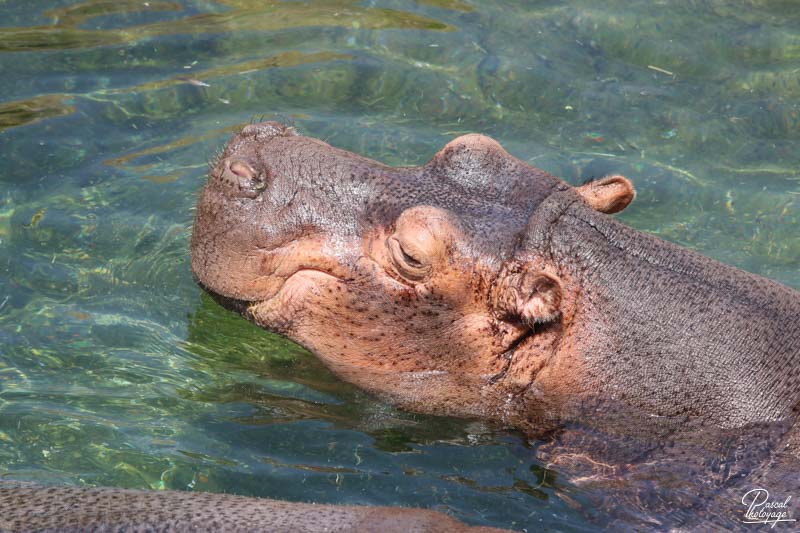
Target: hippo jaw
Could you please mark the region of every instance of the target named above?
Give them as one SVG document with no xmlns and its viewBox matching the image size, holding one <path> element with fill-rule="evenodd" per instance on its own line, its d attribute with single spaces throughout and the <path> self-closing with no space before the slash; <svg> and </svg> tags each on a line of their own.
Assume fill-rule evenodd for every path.
<svg viewBox="0 0 800 533">
<path fill-rule="evenodd" d="M 513 259 L 533 213 L 555 193 L 577 202 L 582 197 L 597 210 L 621 210 L 634 196 L 626 179 L 615 176 L 581 191 L 510 156 L 494 140 L 478 135 L 463 136 L 446 145 L 425 167 L 391 168 L 300 135 L 276 123 L 250 125 L 230 140 L 200 196 L 192 238 L 192 270 L 197 281 L 223 304 L 265 328 L 281 333 L 309 349 L 343 379 L 414 410 L 465 416 L 498 416 L 507 419 L 517 392 L 528 388 L 540 368 L 554 358 L 563 317 L 570 316 L 571 299 L 563 297 L 559 268 L 538 254 L 522 262 Z"/>
</svg>

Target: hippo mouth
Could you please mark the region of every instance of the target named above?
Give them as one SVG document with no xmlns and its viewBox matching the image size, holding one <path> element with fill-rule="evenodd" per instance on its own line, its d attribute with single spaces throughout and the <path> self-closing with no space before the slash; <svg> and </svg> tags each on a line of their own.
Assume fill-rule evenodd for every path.
<svg viewBox="0 0 800 533">
<path fill-rule="evenodd" d="M 245 315 L 250 311 L 253 306 L 268 303 L 280 295 L 288 285 L 296 281 L 301 277 L 306 277 L 311 276 L 328 278 L 337 281 L 344 281 L 342 278 L 320 268 L 312 267 L 300 267 L 290 274 L 286 276 L 273 276 L 283 280 L 282 282 L 267 293 L 254 299 L 239 298 L 223 294 L 214 290 L 195 276 L 195 281 L 202 290 L 211 296 L 213 300 L 226 309 L 241 315 Z"/>
<path fill-rule="evenodd" d="M 238 314 L 242 314 L 255 302 L 247 300 L 239 299 L 223 295 L 214 291 L 198 279 L 195 276 L 195 281 L 199 287 L 215 301 L 219 305 L 228 310 Z"/>
<path fill-rule="evenodd" d="M 192 271 L 195 282 L 225 308 L 245 315 L 248 308 L 256 304 L 266 303 L 278 296 L 288 286 L 297 285 L 299 281 L 310 274 L 342 281 L 352 278 L 352 272 L 334 254 L 326 253 L 326 243 L 317 234 L 284 242 L 273 242 L 266 245 L 258 244 L 252 252 L 247 254 L 233 253 L 216 254 L 218 261 L 212 262 L 205 260 L 203 254 L 193 254 Z M 314 283 L 302 283 L 306 287 L 312 287 Z M 220 236 L 216 240 L 226 240 Z"/>
</svg>

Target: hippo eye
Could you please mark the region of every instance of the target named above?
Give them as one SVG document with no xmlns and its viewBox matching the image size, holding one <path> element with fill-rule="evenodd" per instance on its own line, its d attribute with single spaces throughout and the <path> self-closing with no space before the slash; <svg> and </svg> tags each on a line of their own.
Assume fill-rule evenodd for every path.
<svg viewBox="0 0 800 533">
<path fill-rule="evenodd" d="M 431 267 L 424 262 L 418 255 L 404 247 L 396 237 L 390 237 L 387 241 L 387 246 L 389 250 L 389 254 L 394 268 L 402 277 L 414 281 L 421 281 L 429 275 Z"/>
<path fill-rule="evenodd" d="M 409 265 L 415 268 L 421 268 L 423 267 L 422 263 L 407 253 L 400 244 L 400 251 L 402 254 L 404 262 Z"/>
</svg>

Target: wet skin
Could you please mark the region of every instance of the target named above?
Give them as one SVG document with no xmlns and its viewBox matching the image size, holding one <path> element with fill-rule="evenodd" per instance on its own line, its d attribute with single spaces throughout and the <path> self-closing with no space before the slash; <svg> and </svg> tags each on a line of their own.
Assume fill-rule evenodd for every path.
<svg viewBox="0 0 800 533">
<path fill-rule="evenodd" d="M 494 141 L 482 135 L 462 136 L 445 145 L 427 165 L 394 169 L 296 133 L 277 122 L 249 125 L 232 138 L 214 166 L 199 200 L 192 240 L 192 270 L 199 283 L 223 304 L 265 328 L 281 333 L 310 349 L 340 377 L 401 406 L 417 411 L 494 420 L 548 440 L 537 453 L 579 481 L 608 487 L 625 478 L 626 491 L 600 490 L 598 500 L 635 497 L 656 524 L 687 523 L 673 511 L 688 506 L 691 515 L 731 521 L 732 505 L 709 505 L 709 495 L 738 490 L 742 479 L 758 479 L 784 490 L 797 465 L 798 437 L 794 422 L 800 393 L 800 294 L 785 286 L 733 268 L 632 229 L 607 216 L 625 208 L 635 195 L 629 180 L 612 175 L 577 188 L 510 156 Z M 671 479 L 701 478 L 703 486 L 675 489 L 652 505 L 640 502 L 640 479 L 664 479 L 666 471 Z M 742 443 L 734 472 L 718 475 L 719 461 L 734 441 Z"/>
</svg>

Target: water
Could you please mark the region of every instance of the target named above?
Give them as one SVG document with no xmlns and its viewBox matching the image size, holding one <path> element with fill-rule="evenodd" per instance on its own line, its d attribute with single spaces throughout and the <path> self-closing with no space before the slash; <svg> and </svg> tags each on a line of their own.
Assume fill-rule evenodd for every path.
<svg viewBox="0 0 800 533">
<path fill-rule="evenodd" d="M 617 171 L 633 179 L 639 198 L 619 217 L 629 224 L 728 263 L 800 289 L 800 12 L 792 2 L 741 1 L 473 2 L 467 0 L 264 2 L 250 0 L 34 2 L 0 1 L 0 350 L 0 475 L 24 480 L 137 488 L 205 490 L 328 503 L 422 506 L 445 511 L 469 523 L 521 529 L 590 530 L 579 490 L 533 459 L 533 445 L 517 434 L 477 422 L 420 416 L 395 410 L 334 379 L 309 353 L 220 309 L 195 286 L 189 273 L 188 244 L 196 195 L 203 182 L 206 162 L 236 128 L 262 116 L 293 122 L 299 131 L 390 164 L 420 164 L 455 135 L 476 130 L 497 138 L 511 153 L 573 183 Z"/>
</svg>

